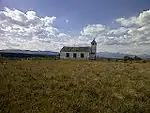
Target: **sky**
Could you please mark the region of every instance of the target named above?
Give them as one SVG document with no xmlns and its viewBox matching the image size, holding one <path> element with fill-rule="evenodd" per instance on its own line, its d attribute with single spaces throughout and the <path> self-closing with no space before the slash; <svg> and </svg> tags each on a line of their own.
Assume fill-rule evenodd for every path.
<svg viewBox="0 0 150 113">
<path fill-rule="evenodd" d="M 18 49 L 39 50 L 58 51 L 64 46 L 90 46 L 90 42 L 95 38 L 98 43 L 97 50 L 99 52 L 114 52 L 136 54 L 150 54 L 150 0 L 0 0 L 0 49 Z"/>
</svg>

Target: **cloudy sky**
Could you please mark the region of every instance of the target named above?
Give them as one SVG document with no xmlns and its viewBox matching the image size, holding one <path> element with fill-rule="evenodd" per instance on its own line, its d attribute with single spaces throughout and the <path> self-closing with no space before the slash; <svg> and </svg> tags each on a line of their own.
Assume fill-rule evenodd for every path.
<svg viewBox="0 0 150 113">
<path fill-rule="evenodd" d="M 90 46 L 90 42 L 95 38 L 98 43 L 98 52 L 115 52 L 135 54 L 150 54 L 150 0 L 0 0 L 0 49 L 16 49 L 35 50 L 39 50 L 58 51 L 64 46 Z"/>
</svg>

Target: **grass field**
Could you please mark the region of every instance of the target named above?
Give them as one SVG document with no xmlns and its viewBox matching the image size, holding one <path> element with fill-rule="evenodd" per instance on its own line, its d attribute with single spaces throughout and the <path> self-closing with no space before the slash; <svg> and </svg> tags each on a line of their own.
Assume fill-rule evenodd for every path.
<svg viewBox="0 0 150 113">
<path fill-rule="evenodd" d="M 0 63 L 0 113 L 150 113 L 150 62 L 144 63 L 131 63 L 100 61 L 80 61 L 58 60 L 1 60 Z"/>
</svg>

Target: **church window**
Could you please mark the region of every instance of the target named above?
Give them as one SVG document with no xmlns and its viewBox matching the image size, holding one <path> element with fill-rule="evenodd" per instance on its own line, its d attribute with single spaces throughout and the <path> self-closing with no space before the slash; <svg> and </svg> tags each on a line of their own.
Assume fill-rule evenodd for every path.
<svg viewBox="0 0 150 113">
<path fill-rule="evenodd" d="M 82 52 L 81 54 L 81 58 L 84 58 L 84 54 Z"/>
<path fill-rule="evenodd" d="M 69 53 L 66 53 L 66 57 L 69 57 L 70 56 Z"/>
<path fill-rule="evenodd" d="M 75 53 L 73 53 L 73 57 L 76 58 L 77 56 L 77 54 Z"/>
</svg>

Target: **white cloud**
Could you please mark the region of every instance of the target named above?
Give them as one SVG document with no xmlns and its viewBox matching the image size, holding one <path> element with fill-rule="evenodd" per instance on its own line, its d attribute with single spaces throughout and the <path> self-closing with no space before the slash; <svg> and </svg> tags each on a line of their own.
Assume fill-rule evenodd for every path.
<svg viewBox="0 0 150 113">
<path fill-rule="evenodd" d="M 66 23 L 70 22 L 68 21 L 70 20 L 65 20 Z"/>
<path fill-rule="evenodd" d="M 8 49 L 12 48 L 17 49 L 42 50 L 47 50 L 58 51 L 65 45 L 73 46 L 74 44 L 78 45 L 85 46 L 89 45 L 91 40 L 93 40 L 94 37 L 98 43 L 98 51 L 120 52 L 123 53 L 146 54 L 150 54 L 150 10 L 144 11 L 135 17 L 125 18 L 120 18 L 116 19 L 116 23 L 118 23 L 120 27 L 115 28 L 111 28 L 108 26 L 100 24 L 97 24 L 89 25 L 83 28 L 79 36 L 72 36 L 68 34 L 63 33 L 59 29 L 54 27 L 54 21 L 58 21 L 56 17 L 41 17 L 37 16 L 36 12 L 30 10 L 25 13 L 16 9 L 12 9 L 6 8 L 2 11 L 0 11 L 0 49 Z M 68 23 L 68 19 L 64 22 Z"/>
<path fill-rule="evenodd" d="M 124 18 L 120 18 L 116 19 L 116 22 L 120 23 L 122 26 L 131 27 L 132 26 L 136 27 L 135 26 L 139 27 L 146 26 L 150 24 L 150 10 L 146 10 L 148 11 L 144 11 L 141 13 L 136 17 Z"/>
<path fill-rule="evenodd" d="M 119 27 L 115 28 L 106 27 L 106 26 L 99 24 L 93 25 L 89 25 L 82 30 L 84 31 L 81 31 L 81 35 L 83 36 L 92 37 L 96 38 L 96 39 L 99 43 L 99 51 L 103 50 L 103 46 L 107 46 L 107 51 L 111 52 L 112 51 L 116 52 L 114 45 L 116 46 L 120 46 L 117 49 L 118 52 L 128 53 L 147 54 L 145 53 L 150 54 L 150 10 L 140 13 L 137 17 L 124 18 L 120 18 L 116 19 L 116 21 L 119 25 Z M 130 48 L 130 49 L 128 48 L 129 46 Z M 120 49 L 121 47 L 121 51 Z"/>
<path fill-rule="evenodd" d="M 39 50 L 52 50 L 57 51 L 63 46 L 65 41 L 67 41 L 69 40 L 66 40 L 67 34 L 61 33 L 58 28 L 53 27 L 53 23 L 56 19 L 56 17 L 47 17 L 41 18 L 37 16 L 36 12 L 32 11 L 28 11 L 25 13 L 22 12 L 18 10 L 14 9 L 5 8 L 3 11 L 0 11 L 0 46 L 1 48 L 0 49 L 6 49 L 11 48 L 20 49 Z"/>
</svg>

